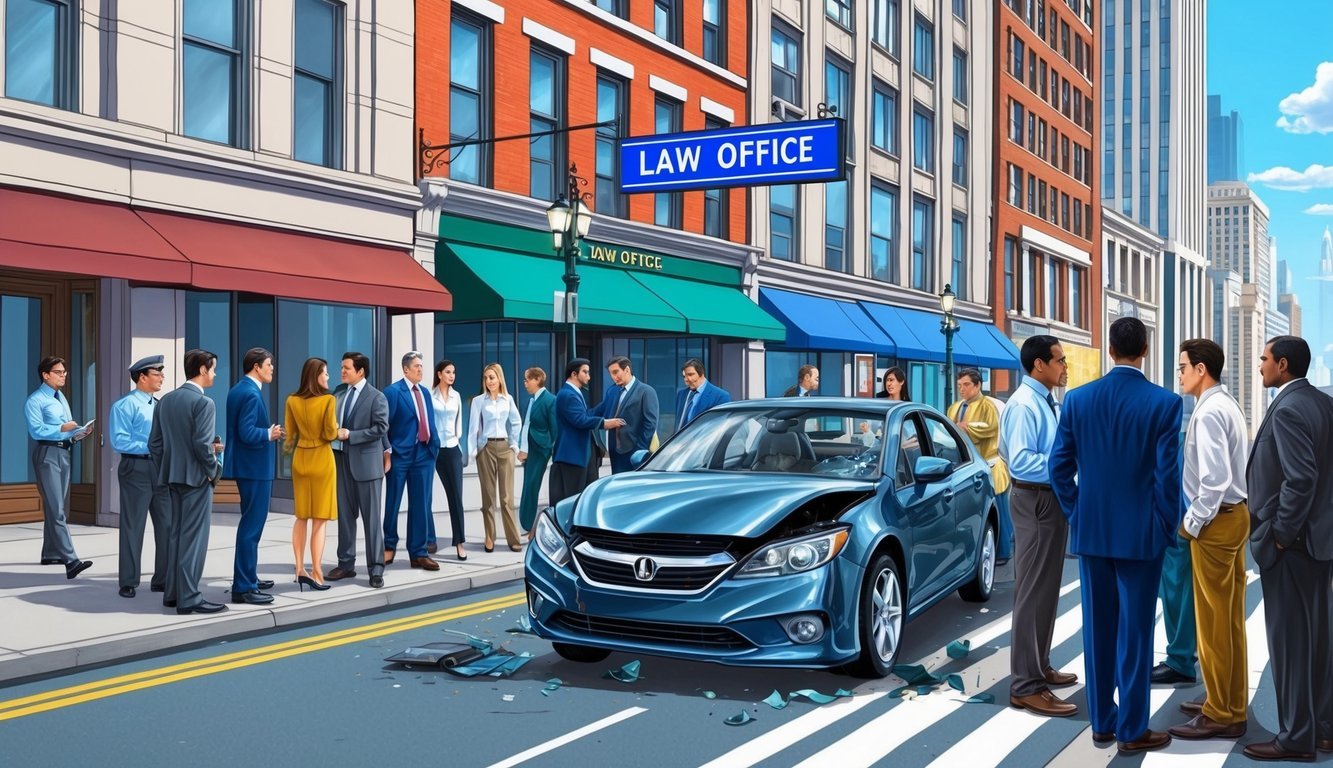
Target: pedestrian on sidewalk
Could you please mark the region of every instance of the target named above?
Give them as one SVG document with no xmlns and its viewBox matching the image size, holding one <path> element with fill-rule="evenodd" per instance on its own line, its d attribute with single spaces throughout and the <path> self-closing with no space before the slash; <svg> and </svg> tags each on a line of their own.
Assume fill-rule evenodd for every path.
<svg viewBox="0 0 1333 768">
<path fill-rule="evenodd" d="M 236 533 L 232 589 L 232 603 L 269 604 L 274 598 L 261 590 L 273 587 L 273 581 L 258 579 L 258 549 L 269 510 L 275 463 L 274 442 L 283 438 L 283 427 L 271 420 L 262 385 L 272 383 L 275 370 L 272 354 L 265 348 L 248 349 L 241 361 L 243 376 L 229 392 L 227 398 L 227 435 L 232 448 L 226 455 L 223 478 L 235 479 L 240 497 L 241 514 Z"/>
<path fill-rule="evenodd" d="M 112 448 L 121 455 L 117 472 L 120 505 L 119 528 L 119 596 L 133 599 L 141 580 L 141 554 L 146 525 L 151 513 L 155 545 L 155 563 L 150 585 L 151 592 L 165 592 L 167 565 L 171 536 L 168 490 L 158 482 L 148 450 L 148 442 L 158 400 L 156 396 L 164 384 L 164 356 L 156 355 L 140 359 L 128 368 L 135 389 L 112 404 L 109 415 L 109 426 Z"/>
<path fill-rule="evenodd" d="M 302 592 L 307 585 L 316 590 L 327 589 L 322 570 L 322 556 L 325 544 L 325 526 L 328 520 L 337 519 L 337 499 L 335 466 L 331 443 L 340 436 L 336 418 L 336 399 L 329 393 L 327 361 L 312 356 L 302 366 L 300 388 L 287 398 L 285 406 L 287 435 L 283 450 L 293 456 L 291 466 L 295 517 L 292 538 L 296 580 Z M 308 549 L 312 568 L 307 574 L 304 558 Z"/>
<path fill-rule="evenodd" d="M 1193 339 L 1182 343 L 1178 367 L 1181 392 L 1198 399 L 1186 433 L 1183 451 L 1183 493 L 1187 510 L 1179 533 L 1189 542 L 1192 566 L 1193 624 L 1197 616 L 1199 663 L 1205 687 L 1204 699 L 1185 704 L 1196 716 L 1188 722 L 1168 729 L 1173 736 L 1187 739 L 1238 738 L 1246 732 L 1248 699 L 1247 648 L 1245 625 L 1246 576 L 1244 547 L 1250 528 L 1245 475 L 1248 433 L 1241 408 L 1219 383 L 1225 361 L 1224 349 L 1209 339 Z"/>
<path fill-rule="evenodd" d="M 798 383 L 784 391 L 783 397 L 802 397 L 815 395 L 819 387 L 820 379 L 819 369 L 815 365 L 804 364 L 798 370 Z"/>
<path fill-rule="evenodd" d="M 465 511 L 463 499 L 463 469 L 469 461 L 460 444 L 462 438 L 461 397 L 454 386 L 456 379 L 456 366 L 452 361 L 445 359 L 436 364 L 431 395 L 436 426 L 441 445 L 435 464 L 435 469 L 445 493 L 450 515 L 452 536 L 451 543 L 455 548 L 457 560 L 462 561 L 468 559 L 464 549 L 465 540 Z M 434 537 L 433 515 L 430 536 Z"/>
<path fill-rule="evenodd" d="M 615 356 L 609 361 L 607 369 L 614 385 L 607 394 L 603 405 L 604 411 L 622 420 L 626 426 L 608 432 L 606 441 L 613 475 L 636 469 L 632 459 L 633 454 L 639 451 L 651 451 L 657 438 L 656 429 L 659 418 L 659 400 L 655 390 L 649 385 L 638 380 L 633 376 L 630 359 L 623 356 Z"/>
<path fill-rule="evenodd" d="M 484 551 L 493 552 L 496 536 L 494 513 L 497 500 L 509 550 L 517 552 L 521 547 L 513 500 L 514 490 L 514 472 L 519 436 L 522 425 L 518 406 L 507 392 L 503 370 L 497 362 L 483 368 L 482 392 L 471 400 L 469 431 L 469 456 L 476 461 L 481 490 L 482 513 L 485 532 Z"/>
<path fill-rule="evenodd" d="M 524 385 L 531 397 L 520 435 L 518 459 L 524 465 L 524 479 L 519 511 L 519 524 L 526 532 L 530 542 L 536 515 L 538 498 L 557 434 L 555 399 L 545 388 L 546 372 L 538 367 L 527 368 L 524 374 Z"/>
<path fill-rule="evenodd" d="M 731 401 L 730 392 L 709 381 L 706 377 L 703 362 L 696 358 L 690 358 L 682 365 L 682 379 L 685 386 L 677 392 L 675 403 L 675 432 L 679 432 L 691 421 L 709 409 Z"/>
<path fill-rule="evenodd" d="M 887 369 L 883 377 L 881 390 L 874 397 L 907 402 L 911 400 L 905 372 L 902 368 L 894 366 Z"/>
<path fill-rule="evenodd" d="M 67 379 L 68 367 L 64 358 L 49 356 L 39 361 L 38 372 L 43 382 L 25 401 L 25 414 L 29 435 L 35 444 L 31 458 L 43 510 L 43 542 L 40 562 L 44 565 L 61 564 L 65 566 L 67 579 L 72 579 L 92 565 L 91 561 L 80 560 L 74 549 L 67 522 L 72 455 L 74 445 L 88 434 L 87 424 L 83 429 L 73 418 L 68 401 L 61 391 Z"/>
<path fill-rule="evenodd" d="M 440 565 L 429 556 L 428 543 L 433 485 L 431 475 L 439 450 L 439 436 L 434 419 L 430 394 L 421 383 L 424 375 L 421 352 L 411 351 L 404 355 L 401 362 L 403 377 L 385 390 L 389 413 L 389 455 L 384 506 L 384 565 L 394 562 L 398 542 L 397 519 L 405 489 L 408 499 L 407 528 L 407 544 L 411 567 L 432 571 L 438 571 Z"/>
<path fill-rule="evenodd" d="M 383 588 L 384 553 L 384 534 L 381 503 L 387 455 L 384 451 L 388 430 L 388 406 L 384 395 L 368 382 L 369 358 L 361 352 L 346 352 L 341 361 L 340 377 L 345 386 L 336 398 L 335 408 L 339 418 L 338 440 L 333 444 L 338 511 L 337 566 L 325 575 L 326 582 L 355 577 L 356 547 L 356 520 L 361 518 L 365 540 L 365 559 L 371 588 Z"/>
<path fill-rule="evenodd" d="M 170 526 L 173 536 L 169 549 L 167 578 L 163 606 L 176 609 L 177 614 L 214 614 L 228 610 L 226 605 L 204 600 L 198 587 L 207 554 L 214 486 L 222 475 L 224 444 L 217 435 L 216 407 L 205 393 L 215 382 L 217 355 L 202 349 L 193 349 L 185 353 L 183 367 L 187 382 L 160 399 L 152 425 L 148 448 L 158 474 L 158 483 L 168 488 L 170 503 Z"/>
<path fill-rule="evenodd" d="M 974 368 L 966 368 L 959 373 L 956 381 L 960 399 L 949 407 L 947 414 L 949 419 L 968 437 L 991 469 L 995 501 L 998 518 L 998 540 L 996 544 L 996 565 L 1004 564 L 1012 558 L 1013 538 L 1013 525 L 1009 504 L 1010 477 L 1006 465 L 999 455 L 999 413 L 990 400 L 982 393 L 980 372 Z"/>
<path fill-rule="evenodd" d="M 553 455 L 549 488 L 550 505 L 554 505 L 567 498 L 580 494 L 589 483 L 589 468 L 591 457 L 595 451 L 592 434 L 595 430 L 616 428 L 624 425 L 624 420 L 617 418 L 604 418 L 600 407 L 589 408 L 584 390 L 590 380 L 590 361 L 584 358 L 572 358 L 565 368 L 566 381 L 556 395 L 557 436 Z"/>
<path fill-rule="evenodd" d="M 1079 555 L 1088 707 L 1094 742 L 1118 741 L 1118 754 L 1131 755 L 1166 747 L 1171 735 L 1149 730 L 1151 668 L 1156 601 L 1164 552 L 1180 527 L 1182 510 L 1179 434 L 1182 406 L 1179 396 L 1148 381 L 1141 370 L 1148 351 L 1147 329 L 1139 319 L 1127 317 L 1112 323 L 1107 344 L 1115 367 L 1104 376 L 1067 394 L 1050 458 L 1051 483 L 1070 524 L 1073 554 Z"/>
</svg>

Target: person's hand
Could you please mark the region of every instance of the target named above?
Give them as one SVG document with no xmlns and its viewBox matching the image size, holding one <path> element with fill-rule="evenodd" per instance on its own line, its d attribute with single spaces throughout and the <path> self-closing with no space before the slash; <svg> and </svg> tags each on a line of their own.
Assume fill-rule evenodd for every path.
<svg viewBox="0 0 1333 768">
<path fill-rule="evenodd" d="M 625 426 L 626 423 L 624 419 L 618 418 L 604 419 L 604 429 L 616 429 Z"/>
<path fill-rule="evenodd" d="M 1278 550 L 1285 550 L 1285 547 L 1279 543 L 1275 541 L 1275 546 L 1276 546 Z"/>
<path fill-rule="evenodd" d="M 518 460 L 521 462 L 525 461 L 528 455 L 526 451 L 518 451 Z"/>
<path fill-rule="evenodd" d="M 63 423 L 60 428 L 60 432 L 68 432 L 78 428 L 79 424 L 75 421 L 68 421 L 70 422 Z"/>
<path fill-rule="evenodd" d="M 212 445 L 214 454 L 221 454 L 224 450 L 225 446 L 221 441 L 215 441 Z"/>
<path fill-rule="evenodd" d="M 339 428 L 337 432 L 337 436 L 339 440 L 345 441 L 349 438 L 350 434 L 349 430 L 345 428 Z"/>
<path fill-rule="evenodd" d="M 391 454 L 387 452 L 384 455 L 384 470 L 386 473 L 390 471 L 391 465 Z"/>
<path fill-rule="evenodd" d="M 269 430 L 269 441 L 276 441 L 282 439 L 284 435 L 284 430 L 282 426 L 274 423 Z"/>
</svg>

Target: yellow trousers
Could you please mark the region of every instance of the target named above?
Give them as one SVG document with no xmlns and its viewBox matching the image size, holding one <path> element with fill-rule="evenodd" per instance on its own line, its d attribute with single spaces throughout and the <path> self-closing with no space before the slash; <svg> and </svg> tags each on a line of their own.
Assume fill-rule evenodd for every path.
<svg viewBox="0 0 1333 768">
<path fill-rule="evenodd" d="M 1216 722 L 1228 725 L 1247 720 L 1248 683 L 1247 678 L 1247 649 L 1245 627 L 1245 549 L 1250 529 L 1250 514 L 1246 504 L 1240 503 L 1227 512 L 1220 512 L 1191 542 L 1193 584 L 1197 631 L 1197 652 L 1206 695 L 1202 713 Z"/>
</svg>

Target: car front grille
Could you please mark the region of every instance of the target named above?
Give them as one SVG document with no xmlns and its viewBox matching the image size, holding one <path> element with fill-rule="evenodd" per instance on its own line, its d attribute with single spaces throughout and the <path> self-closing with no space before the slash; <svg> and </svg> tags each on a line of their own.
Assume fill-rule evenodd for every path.
<svg viewBox="0 0 1333 768">
<path fill-rule="evenodd" d="M 674 556 L 707 556 L 725 552 L 735 553 L 743 540 L 722 536 L 700 536 L 657 534 L 636 535 L 581 527 L 574 530 L 575 535 L 588 541 L 600 549 L 630 554 Z"/>
<path fill-rule="evenodd" d="M 656 643 L 691 648 L 709 648 L 723 650 L 741 650 L 753 647 L 751 643 L 735 632 L 725 627 L 644 621 L 593 616 L 565 611 L 559 611 L 551 618 L 551 625 L 566 631 L 586 636 L 620 640 Z"/>
<path fill-rule="evenodd" d="M 732 564 L 730 563 L 712 566 L 684 566 L 680 567 L 660 566 L 650 580 L 641 580 L 636 577 L 634 565 L 604 560 L 576 551 L 579 566 L 589 580 L 607 586 L 691 592 L 704 589 Z"/>
</svg>

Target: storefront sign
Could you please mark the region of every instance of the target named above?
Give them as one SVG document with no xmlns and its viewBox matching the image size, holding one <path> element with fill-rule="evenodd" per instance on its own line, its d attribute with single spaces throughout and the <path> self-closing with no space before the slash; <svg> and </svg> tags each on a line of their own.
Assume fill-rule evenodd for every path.
<svg viewBox="0 0 1333 768">
<path fill-rule="evenodd" d="M 845 178 L 844 120 L 832 119 L 768 124 L 623 139 L 620 145 L 621 174 L 620 193 L 664 192 L 725 187 L 834 181 Z"/>
<path fill-rule="evenodd" d="M 663 256 L 637 251 L 627 248 L 593 244 L 589 244 L 584 253 L 584 260 L 598 262 L 634 269 L 659 272 L 663 270 Z"/>
</svg>

